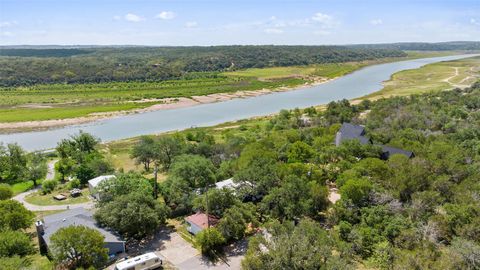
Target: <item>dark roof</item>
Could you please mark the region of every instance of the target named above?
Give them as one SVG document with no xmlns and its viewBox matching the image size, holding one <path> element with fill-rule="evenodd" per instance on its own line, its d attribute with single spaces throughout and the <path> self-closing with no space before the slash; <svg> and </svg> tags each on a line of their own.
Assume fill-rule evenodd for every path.
<svg viewBox="0 0 480 270">
<path fill-rule="evenodd" d="M 370 142 L 369 138 L 365 137 L 365 129 L 363 126 L 355 125 L 348 123 L 343 123 L 340 129 L 337 133 L 336 146 L 340 145 L 342 141 L 348 140 L 352 140 L 356 139 L 360 141 L 360 143 L 365 144 L 370 143 Z"/>
<path fill-rule="evenodd" d="M 407 156 L 408 158 L 412 158 L 414 155 L 414 153 L 413 152 L 401 149 L 383 145 L 379 145 L 382 149 L 383 153 L 382 152 L 382 157 L 383 159 L 387 159 L 391 156 L 395 154 L 401 154 Z"/>
<path fill-rule="evenodd" d="M 105 237 L 104 242 L 123 242 L 123 240 L 117 235 L 110 231 L 103 228 L 99 227 L 93 217 L 93 213 L 91 211 L 81 208 L 74 209 L 63 212 L 56 214 L 46 216 L 43 218 L 44 224 L 44 231 L 43 238 L 48 245 L 51 235 L 60 229 L 66 227 L 73 225 L 82 225 L 94 229 L 98 231 Z"/>
<path fill-rule="evenodd" d="M 365 129 L 363 126 L 350 124 L 351 123 L 343 123 L 339 131 L 337 132 L 335 142 L 336 146 L 339 146 L 343 141 L 348 140 L 358 139 L 362 144 L 369 144 L 373 142 L 370 139 L 366 137 Z M 383 145 L 377 145 L 382 148 L 382 152 L 381 159 L 388 159 L 392 155 L 397 154 L 401 154 L 406 156 L 410 158 L 414 157 L 414 153 L 410 151 Z"/>
</svg>

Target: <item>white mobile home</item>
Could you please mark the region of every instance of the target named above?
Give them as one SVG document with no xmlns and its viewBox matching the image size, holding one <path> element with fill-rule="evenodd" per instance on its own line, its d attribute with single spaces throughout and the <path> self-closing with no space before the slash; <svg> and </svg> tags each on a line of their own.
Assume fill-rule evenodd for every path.
<svg viewBox="0 0 480 270">
<path fill-rule="evenodd" d="M 115 270 L 148 270 L 160 268 L 162 265 L 162 261 L 159 256 L 152 252 L 151 252 L 117 263 L 115 267 Z"/>
</svg>

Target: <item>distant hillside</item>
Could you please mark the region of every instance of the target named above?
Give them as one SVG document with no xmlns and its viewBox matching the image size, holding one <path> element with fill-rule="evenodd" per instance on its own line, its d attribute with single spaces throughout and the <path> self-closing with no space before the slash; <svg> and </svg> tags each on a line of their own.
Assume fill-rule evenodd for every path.
<svg viewBox="0 0 480 270">
<path fill-rule="evenodd" d="M 371 48 L 354 48 L 342 46 L 227 46 L 193 47 L 104 47 L 73 46 L 63 47 L 45 46 L 30 48 L 24 46 L 16 47 L 0 47 L 0 86 L 11 86 L 30 85 L 40 83 L 81 83 L 123 81 L 156 81 L 180 78 L 187 73 L 196 72 L 215 72 L 236 69 L 302 65 L 370 60 L 388 57 L 401 57 L 407 54 L 397 49 Z"/>
<path fill-rule="evenodd" d="M 480 50 L 480 42 L 474 41 L 454 41 L 452 42 L 429 43 L 413 42 L 398 43 L 384 44 L 366 44 L 350 45 L 347 47 L 353 48 L 376 49 L 404 50 L 427 51 L 438 51 L 461 50 Z"/>
</svg>

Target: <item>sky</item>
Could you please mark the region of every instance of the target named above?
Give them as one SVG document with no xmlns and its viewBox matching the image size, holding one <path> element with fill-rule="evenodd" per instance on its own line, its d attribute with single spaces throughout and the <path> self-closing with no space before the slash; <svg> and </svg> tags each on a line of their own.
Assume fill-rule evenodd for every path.
<svg viewBox="0 0 480 270">
<path fill-rule="evenodd" d="M 315 45 L 408 42 L 433 42 L 467 40 L 480 41 L 480 0 L 275 0 L 93 0 L 0 0 L 0 45 L 165 45 L 169 46 L 255 44 Z"/>
</svg>

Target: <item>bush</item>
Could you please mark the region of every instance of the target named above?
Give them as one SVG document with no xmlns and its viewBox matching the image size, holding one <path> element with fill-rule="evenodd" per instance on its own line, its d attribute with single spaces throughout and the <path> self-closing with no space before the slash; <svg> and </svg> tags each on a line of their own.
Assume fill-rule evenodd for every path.
<svg viewBox="0 0 480 270">
<path fill-rule="evenodd" d="M 72 179 L 74 180 L 69 181 L 68 185 L 68 189 L 70 190 L 76 188 L 80 188 L 81 186 L 80 180 L 76 179 Z"/>
<path fill-rule="evenodd" d="M 224 237 L 222 235 L 217 229 L 213 228 L 209 228 L 204 230 L 197 234 L 196 238 L 196 242 L 201 249 L 202 254 L 210 255 L 216 251 L 220 250 L 222 246 L 226 241 Z"/>
<path fill-rule="evenodd" d="M 0 184 L 0 200 L 5 200 L 10 199 L 13 195 L 13 191 L 9 184 Z"/>
<path fill-rule="evenodd" d="M 43 194 L 47 194 L 52 192 L 57 187 L 58 183 L 58 181 L 56 180 L 45 180 L 42 184 L 42 190 Z"/>
<path fill-rule="evenodd" d="M 33 253 L 33 248 L 32 243 L 30 239 L 26 234 L 19 231 L 14 231 L 9 230 L 0 232 L 0 257 L 8 257 L 16 255 L 23 256 Z"/>
</svg>

